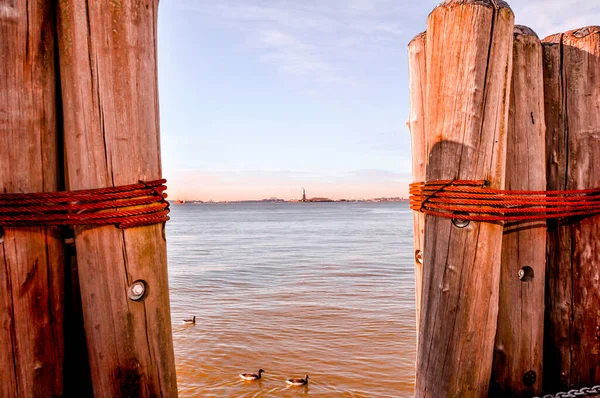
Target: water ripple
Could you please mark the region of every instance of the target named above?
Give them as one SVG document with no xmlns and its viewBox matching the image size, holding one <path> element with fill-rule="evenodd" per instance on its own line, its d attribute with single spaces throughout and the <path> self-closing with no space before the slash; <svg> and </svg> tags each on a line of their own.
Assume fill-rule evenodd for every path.
<svg viewBox="0 0 600 398">
<path fill-rule="evenodd" d="M 414 279 L 412 260 L 412 215 L 406 204 L 388 204 L 324 203 L 317 204 L 189 205 L 173 206 L 172 219 L 167 228 L 173 330 L 179 390 L 181 397 L 391 397 L 412 396 L 415 358 Z M 260 381 L 251 383 L 240 380 L 236 374 L 243 372 L 255 372 L 260 368 L 267 370 Z M 287 387 L 284 380 L 310 374 L 309 386 L 304 387 Z M 197 315 L 197 325 L 183 325 L 180 320 L 191 315 Z"/>
</svg>

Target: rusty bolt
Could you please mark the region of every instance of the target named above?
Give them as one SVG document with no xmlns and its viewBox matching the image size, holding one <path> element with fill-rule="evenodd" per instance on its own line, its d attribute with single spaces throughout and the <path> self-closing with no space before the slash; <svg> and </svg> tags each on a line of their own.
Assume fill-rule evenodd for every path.
<svg viewBox="0 0 600 398">
<path fill-rule="evenodd" d="M 415 259 L 417 263 L 422 265 L 423 263 L 423 252 L 420 250 L 416 250 L 415 253 Z"/>
<path fill-rule="evenodd" d="M 523 379 L 523 383 L 528 387 L 530 387 L 534 385 L 536 381 L 537 377 L 535 371 L 531 370 L 524 374 Z"/>
</svg>

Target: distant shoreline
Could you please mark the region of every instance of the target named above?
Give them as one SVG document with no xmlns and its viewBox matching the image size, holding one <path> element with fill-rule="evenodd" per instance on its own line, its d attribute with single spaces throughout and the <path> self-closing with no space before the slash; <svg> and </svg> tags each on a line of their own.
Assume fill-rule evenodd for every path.
<svg viewBox="0 0 600 398">
<path fill-rule="evenodd" d="M 222 201 L 211 201 L 191 200 L 187 201 L 177 200 L 168 201 L 174 205 L 201 204 L 261 204 L 284 203 L 398 203 L 409 202 L 408 198 L 393 197 L 391 198 L 384 198 L 362 199 L 357 200 L 347 199 L 337 199 L 337 200 L 325 198 L 312 198 L 305 201 L 299 200 L 267 199 L 257 200 Z"/>
</svg>

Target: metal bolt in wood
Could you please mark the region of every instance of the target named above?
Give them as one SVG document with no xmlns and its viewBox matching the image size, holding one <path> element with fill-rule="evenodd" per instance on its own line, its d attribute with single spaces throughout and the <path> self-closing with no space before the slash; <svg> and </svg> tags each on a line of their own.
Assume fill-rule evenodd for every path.
<svg viewBox="0 0 600 398">
<path fill-rule="evenodd" d="M 524 374 L 523 378 L 523 382 L 526 386 L 530 387 L 534 385 L 537 379 L 537 376 L 535 371 L 531 370 Z"/>
<path fill-rule="evenodd" d="M 528 266 L 526 266 L 521 268 L 518 272 L 518 277 L 521 281 L 525 282 L 529 281 L 533 279 L 534 273 L 532 268 Z"/>
<path fill-rule="evenodd" d="M 467 227 L 470 223 L 470 221 L 468 220 L 458 218 L 454 218 L 453 217 L 452 222 L 457 228 L 462 228 L 460 229 Z"/>
<path fill-rule="evenodd" d="M 142 280 L 138 280 L 131 284 L 128 289 L 127 293 L 130 300 L 134 301 L 138 301 L 142 300 L 145 296 L 146 290 L 146 283 Z"/>
<path fill-rule="evenodd" d="M 423 252 L 420 250 L 416 250 L 415 253 L 415 261 L 419 264 L 423 264 Z"/>
</svg>

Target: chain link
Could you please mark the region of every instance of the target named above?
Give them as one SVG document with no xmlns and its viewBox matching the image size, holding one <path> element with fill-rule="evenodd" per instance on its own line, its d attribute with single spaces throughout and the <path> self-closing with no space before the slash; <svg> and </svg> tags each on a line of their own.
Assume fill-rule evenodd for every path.
<svg viewBox="0 0 600 398">
<path fill-rule="evenodd" d="M 561 392 L 554 394 L 547 394 L 540 397 L 533 397 L 536 398 L 574 398 L 590 396 L 600 394 L 600 384 L 592 387 L 584 387 L 580 389 L 573 389 L 566 392 Z"/>
</svg>

